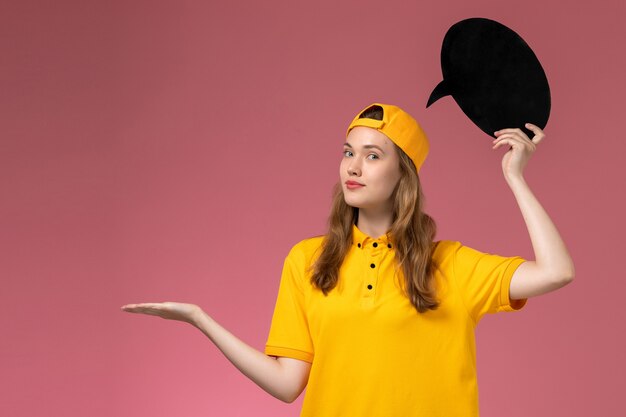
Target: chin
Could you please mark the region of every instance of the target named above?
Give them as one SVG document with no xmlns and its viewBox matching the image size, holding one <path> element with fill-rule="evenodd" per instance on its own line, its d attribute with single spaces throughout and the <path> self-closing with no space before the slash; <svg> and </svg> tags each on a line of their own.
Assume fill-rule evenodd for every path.
<svg viewBox="0 0 626 417">
<path fill-rule="evenodd" d="M 360 208 L 360 204 L 356 201 L 353 200 L 355 199 L 345 198 L 344 196 L 344 200 L 346 204 L 352 207 L 356 208 Z"/>
<path fill-rule="evenodd" d="M 350 199 L 344 198 L 344 200 L 346 203 L 348 205 L 355 208 L 362 209 L 363 209 L 367 207 L 367 204 L 365 202 L 356 200 L 354 199 Z"/>
</svg>

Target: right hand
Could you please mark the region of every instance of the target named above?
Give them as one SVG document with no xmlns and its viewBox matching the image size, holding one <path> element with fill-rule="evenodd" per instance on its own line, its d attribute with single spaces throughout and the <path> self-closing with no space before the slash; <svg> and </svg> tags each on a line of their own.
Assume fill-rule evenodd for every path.
<svg viewBox="0 0 626 417">
<path fill-rule="evenodd" d="M 186 322 L 195 325 L 197 317 L 202 313 L 202 309 L 198 306 L 194 304 L 171 302 L 164 302 L 162 303 L 151 303 L 129 304 L 122 306 L 121 309 L 128 312 L 155 315 L 170 320 L 174 320 Z"/>
</svg>

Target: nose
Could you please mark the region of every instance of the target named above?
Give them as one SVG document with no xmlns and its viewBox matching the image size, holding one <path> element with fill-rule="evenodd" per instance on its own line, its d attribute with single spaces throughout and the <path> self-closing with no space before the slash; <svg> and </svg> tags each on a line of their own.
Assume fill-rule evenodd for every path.
<svg viewBox="0 0 626 417">
<path fill-rule="evenodd" d="M 355 175 L 360 176 L 361 172 L 360 166 L 355 157 L 350 163 L 347 168 L 348 174 L 351 175 Z"/>
</svg>

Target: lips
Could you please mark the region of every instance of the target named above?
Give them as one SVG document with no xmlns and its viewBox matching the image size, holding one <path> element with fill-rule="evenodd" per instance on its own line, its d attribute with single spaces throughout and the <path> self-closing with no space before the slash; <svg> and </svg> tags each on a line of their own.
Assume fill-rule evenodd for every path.
<svg viewBox="0 0 626 417">
<path fill-rule="evenodd" d="M 364 187 L 366 185 L 353 181 L 346 181 L 346 188 L 349 190 L 354 190 L 359 189 Z"/>
</svg>

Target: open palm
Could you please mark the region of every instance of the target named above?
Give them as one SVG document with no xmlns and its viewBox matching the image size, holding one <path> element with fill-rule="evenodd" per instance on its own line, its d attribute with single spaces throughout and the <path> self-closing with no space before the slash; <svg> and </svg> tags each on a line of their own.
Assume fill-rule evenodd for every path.
<svg viewBox="0 0 626 417">
<path fill-rule="evenodd" d="M 146 314 L 158 316 L 165 319 L 181 321 L 193 324 L 197 316 L 201 310 L 197 305 L 193 304 L 174 302 L 165 302 L 161 303 L 150 303 L 128 304 L 121 307 L 123 311 L 134 313 Z"/>
</svg>

